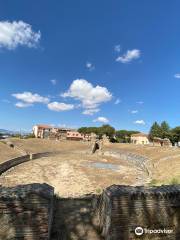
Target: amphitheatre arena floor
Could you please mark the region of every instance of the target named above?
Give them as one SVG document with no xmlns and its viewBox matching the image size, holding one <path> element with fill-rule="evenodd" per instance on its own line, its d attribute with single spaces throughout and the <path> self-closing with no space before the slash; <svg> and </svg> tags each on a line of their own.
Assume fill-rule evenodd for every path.
<svg viewBox="0 0 180 240">
<path fill-rule="evenodd" d="M 144 146 L 138 146 L 127 144 L 112 144 L 108 146 L 104 146 L 104 151 L 118 152 L 121 151 L 147 157 L 149 159 L 149 163 L 151 174 L 151 179 L 146 180 L 146 174 L 138 167 L 131 162 L 110 155 L 108 156 L 96 153 L 94 154 L 90 154 L 91 147 L 89 143 L 85 143 L 73 141 L 62 141 L 33 139 L 10 139 L 14 144 L 29 153 L 48 152 L 48 155 L 32 161 L 21 164 L 9 170 L 0 176 L 0 185 L 11 186 L 20 184 L 39 183 L 46 183 L 54 187 L 56 194 L 62 197 L 75 197 L 92 193 L 100 193 L 104 188 L 113 184 L 130 185 L 145 185 L 152 181 L 158 184 L 169 184 L 174 179 L 179 180 L 180 176 L 180 149 L 172 148 L 167 148 Z M 10 158 L 18 156 L 18 152 L 1 143 L 0 146 L 0 154 L 1 162 L 7 160 Z"/>
<path fill-rule="evenodd" d="M 107 157 L 97 154 L 90 154 L 91 144 L 69 141 L 63 142 L 59 142 L 51 140 L 44 140 L 34 139 L 32 140 L 10 140 L 16 145 L 26 150 L 26 151 L 35 153 L 40 152 L 48 152 L 47 156 L 21 164 L 5 172 L 0 178 L 0 184 L 6 186 L 12 186 L 21 184 L 38 183 L 46 183 L 54 187 L 57 195 L 61 197 L 75 197 L 87 194 L 96 193 L 96 194 L 101 192 L 103 188 L 107 187 L 113 184 L 129 184 L 133 185 L 137 181 L 137 177 L 141 173 L 132 164 L 128 164 L 124 161 L 119 159 L 118 160 L 111 157 Z"/>
</svg>

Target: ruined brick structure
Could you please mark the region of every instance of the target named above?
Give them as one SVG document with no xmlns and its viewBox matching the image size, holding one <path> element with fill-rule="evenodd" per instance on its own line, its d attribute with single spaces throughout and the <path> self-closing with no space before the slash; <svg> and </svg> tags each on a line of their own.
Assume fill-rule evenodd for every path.
<svg viewBox="0 0 180 240">
<path fill-rule="evenodd" d="M 119 186 L 113 185 L 105 190 L 100 198 L 98 208 L 99 225 L 103 236 L 104 236 L 105 240 L 120 240 L 137 239 L 135 232 L 136 227 L 142 227 L 144 232 L 141 237 L 140 239 L 145 240 L 176 240 L 180 239 L 180 185 L 168 186 L 155 187 L 149 188 L 141 187 Z M 171 233 L 153 233 L 149 234 L 145 233 L 146 229 L 153 230 L 165 229 L 171 231 Z"/>
<path fill-rule="evenodd" d="M 12 188 L 8 188 L 0 187 L 0 225 L 1 223 L 0 232 L 0 239 L 3 240 L 15 239 L 18 240 L 24 239 L 25 240 L 50 240 L 50 235 L 52 222 L 53 204 L 53 198 L 54 192 L 53 188 L 45 184 L 29 184 L 31 185 L 17 186 Z"/>
</svg>

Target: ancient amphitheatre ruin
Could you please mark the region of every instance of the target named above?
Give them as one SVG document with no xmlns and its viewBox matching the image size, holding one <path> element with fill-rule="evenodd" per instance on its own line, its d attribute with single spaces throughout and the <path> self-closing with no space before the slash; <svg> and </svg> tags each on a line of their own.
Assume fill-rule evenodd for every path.
<svg viewBox="0 0 180 240">
<path fill-rule="evenodd" d="M 112 239 L 110 238 L 103 238 L 96 229 L 98 229 L 97 218 L 95 215 L 94 201 L 98 199 L 91 196 L 100 196 L 105 189 L 112 185 L 137 186 L 146 186 L 168 184 L 172 184 L 175 180 L 179 178 L 180 160 L 180 149 L 176 148 L 167 148 L 127 144 L 119 144 L 105 143 L 92 154 L 92 143 L 87 142 L 67 141 L 59 141 L 44 139 L 19 139 L 13 138 L 5 142 L 0 142 L 0 151 L 1 167 L 5 166 L 1 172 L 0 183 L 3 187 L 10 188 L 22 185 L 27 185 L 36 183 L 41 184 L 47 184 L 54 188 L 56 199 L 54 203 L 54 210 L 51 233 L 51 239 L 85 239 L 89 240 L 104 239 Z M 10 159 L 25 158 L 28 156 L 28 161 L 23 161 L 10 166 L 6 166 Z M 23 238 L 26 239 L 36 239 L 34 238 Z M 10 239 L 5 237 L 4 239 Z"/>
<path fill-rule="evenodd" d="M 88 142 L 64 141 L 54 141 L 46 139 L 11 139 L 10 141 L 16 147 L 12 148 L 6 144 L 0 143 L 0 154 L 1 163 L 5 162 L 9 159 L 32 153 L 47 153 L 34 161 L 27 162 L 19 165 L 2 174 L 0 180 L 1 185 L 10 186 L 21 184 L 25 184 L 37 182 L 42 183 L 46 182 L 54 187 L 56 193 L 63 197 L 68 197 L 79 196 L 90 193 L 99 193 L 105 188 L 113 184 L 130 185 L 137 186 L 144 185 L 148 186 L 153 181 L 156 185 L 169 184 L 175 179 L 179 179 L 179 172 L 180 148 L 166 148 L 149 146 L 126 144 L 104 144 L 102 150 L 97 150 L 93 155 L 91 152 L 92 144 Z"/>
</svg>

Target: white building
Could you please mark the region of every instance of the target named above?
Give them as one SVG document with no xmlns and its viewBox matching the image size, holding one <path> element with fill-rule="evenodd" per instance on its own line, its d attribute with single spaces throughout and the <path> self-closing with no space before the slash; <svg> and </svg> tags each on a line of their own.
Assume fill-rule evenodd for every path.
<svg viewBox="0 0 180 240">
<path fill-rule="evenodd" d="M 47 136 L 50 132 L 52 128 L 52 126 L 48 125 L 41 124 L 33 126 L 33 134 L 34 134 L 36 138 L 44 138 L 47 133 Z"/>
<path fill-rule="evenodd" d="M 139 144 L 143 145 L 151 143 L 149 141 L 148 134 L 140 133 L 136 133 L 138 134 L 132 134 L 131 137 L 131 143 L 135 144 Z"/>
</svg>

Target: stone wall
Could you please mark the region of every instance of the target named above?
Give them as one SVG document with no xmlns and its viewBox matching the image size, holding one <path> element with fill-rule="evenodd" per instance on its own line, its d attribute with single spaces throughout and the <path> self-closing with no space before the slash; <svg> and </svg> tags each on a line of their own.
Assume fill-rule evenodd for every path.
<svg viewBox="0 0 180 240">
<path fill-rule="evenodd" d="M 136 227 L 143 227 L 144 234 L 138 237 L 143 240 L 147 239 L 156 240 L 176 240 L 180 239 L 180 185 L 169 186 L 165 186 L 149 188 L 140 187 L 120 186 L 113 185 L 105 190 L 100 198 L 98 206 L 98 216 L 100 229 L 102 233 L 106 240 L 118 240 L 139 239 L 135 232 Z M 163 229 L 172 231 L 168 233 L 144 233 L 148 230 L 165 230 Z"/>
<path fill-rule="evenodd" d="M 0 165 L 0 175 L 5 172 L 9 169 L 24 162 L 26 162 L 30 160 L 30 156 L 29 155 L 26 155 L 18 157 L 8 160 L 5 162 L 1 164 Z"/>
<path fill-rule="evenodd" d="M 104 156 L 112 156 L 112 157 L 128 161 L 132 163 L 136 166 L 140 168 L 145 171 L 147 171 L 148 175 L 149 174 L 151 173 L 148 173 L 148 168 L 147 166 L 150 161 L 149 162 L 149 158 L 133 153 L 124 151 L 120 151 L 120 150 L 118 151 L 104 151 Z"/>
<path fill-rule="evenodd" d="M 16 166 L 22 163 L 32 160 L 37 159 L 41 157 L 47 157 L 47 156 L 55 154 L 56 153 L 47 152 L 43 152 L 45 153 L 33 153 L 25 155 L 19 157 L 13 158 L 4 162 L 1 164 L 0 165 L 0 175 L 5 172 L 11 168 Z"/>
<path fill-rule="evenodd" d="M 103 151 L 104 156 L 110 156 L 119 159 L 124 160 L 128 162 L 133 164 L 135 166 L 140 170 L 141 170 L 144 176 L 143 180 L 142 178 L 142 184 L 140 185 L 144 185 L 145 183 L 149 183 L 152 179 L 152 169 L 153 167 L 151 161 L 148 157 L 139 155 L 134 153 L 120 150 L 116 151 Z"/>
<path fill-rule="evenodd" d="M 1 226 L 0 229 L 0 239 L 3 240 L 15 239 L 24 240 L 46 240 L 50 239 L 51 225 L 52 221 L 53 205 L 53 201 L 54 189 L 46 184 L 32 184 L 28 185 L 18 186 L 11 188 L 0 187 L 0 222 Z"/>
<path fill-rule="evenodd" d="M 119 186 L 114 185 L 104 190 L 103 194 L 99 197 L 94 196 L 94 201 L 97 208 L 95 218 L 100 230 L 105 240 L 120 240 L 139 239 L 135 234 L 136 227 L 142 227 L 144 231 L 148 230 L 161 229 L 171 230 L 174 232 L 167 234 L 163 233 L 159 234 L 143 234 L 141 237 L 142 240 L 176 240 L 180 239 L 180 185 L 172 186 L 166 186 L 149 188 L 141 187 Z M 46 184 L 31 184 L 29 185 L 23 185 L 11 188 L 0 187 L 0 240 L 8 240 L 13 239 L 22 240 L 33 240 L 50 239 L 51 225 L 53 216 L 53 199 L 54 189 Z M 148 164 L 149 160 L 148 158 L 131 153 L 123 152 L 117 152 L 105 151 L 104 156 L 111 156 L 132 162 L 149 176 L 151 175 Z M 4 163 L 0 164 L 0 174 L 17 165 L 27 161 L 52 154 L 53 153 L 43 153 L 31 154 L 12 159 Z"/>
</svg>

